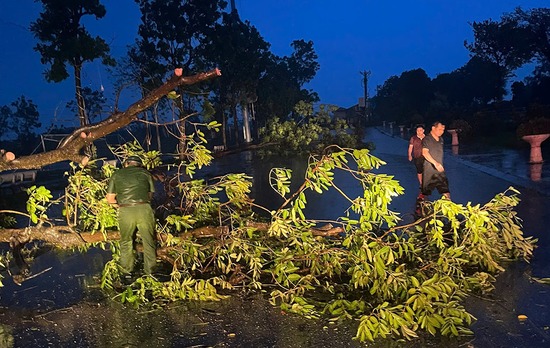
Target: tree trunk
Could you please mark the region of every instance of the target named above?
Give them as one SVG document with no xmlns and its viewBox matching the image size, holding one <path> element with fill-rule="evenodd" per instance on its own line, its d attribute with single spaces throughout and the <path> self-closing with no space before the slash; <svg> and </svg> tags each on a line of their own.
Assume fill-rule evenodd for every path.
<svg viewBox="0 0 550 348">
<path fill-rule="evenodd" d="M 23 245 L 30 242 L 37 241 L 42 241 L 57 248 L 64 249 L 75 248 L 98 242 L 106 241 L 119 240 L 120 236 L 119 231 L 106 231 L 105 236 L 100 231 L 93 234 L 89 233 L 78 233 L 68 226 L 35 226 L 18 229 L 0 229 L 0 243 L 9 243 L 12 247 L 15 245 Z M 196 238 L 219 238 L 230 235 L 230 227 L 221 225 L 223 226 L 204 226 L 178 234 L 178 237 L 183 239 Z M 334 227 L 331 223 L 319 228 L 311 228 L 310 231 L 314 236 L 331 236 L 335 237 L 345 231 L 340 227 Z M 245 226 L 254 228 L 262 232 L 268 231 L 271 225 L 270 223 L 264 223 L 249 221 Z M 166 235 L 158 234 L 157 239 L 164 241 Z"/>
<path fill-rule="evenodd" d="M 236 145 L 240 144 L 239 143 L 239 131 L 238 118 L 237 114 L 236 105 L 231 104 L 231 113 L 233 118 L 234 126 L 235 144 Z"/>
<path fill-rule="evenodd" d="M 177 93 L 181 95 L 181 97 L 177 99 L 176 103 L 178 111 L 178 117 L 179 121 L 177 125 L 180 136 L 179 135 L 178 153 L 178 157 L 181 161 L 185 161 L 186 147 L 187 142 L 186 135 L 186 125 L 185 118 L 186 116 L 185 105 L 182 92 Z"/>
<path fill-rule="evenodd" d="M 84 98 L 82 94 L 81 73 L 82 66 L 83 65 L 79 64 L 74 65 L 75 85 L 76 98 L 77 102 L 78 114 L 80 122 L 81 127 L 88 125 L 89 121 L 86 113 L 85 104 Z"/>
<path fill-rule="evenodd" d="M 222 115 L 222 128 L 223 132 L 222 133 L 222 137 L 224 148 L 225 149 L 229 148 L 228 147 L 227 140 L 227 117 L 222 107 L 221 111 Z"/>
<path fill-rule="evenodd" d="M 245 143 L 249 143 L 252 141 L 250 127 L 250 122 L 248 110 L 249 110 L 249 104 L 247 103 L 243 103 L 241 107 L 242 107 L 243 116 L 244 136 L 244 141 Z"/>
<path fill-rule="evenodd" d="M 190 85 L 222 75 L 218 68 L 191 76 L 178 76 L 174 74 L 169 80 L 138 101 L 133 104 L 124 112 L 117 112 L 113 114 L 108 118 L 96 124 L 83 126 L 76 130 L 61 142 L 57 149 L 50 151 L 33 155 L 21 157 L 11 161 L 0 160 L 0 171 L 16 169 L 38 169 L 46 165 L 67 160 L 83 163 L 86 163 L 88 159 L 85 155 L 80 154 L 80 150 L 94 141 L 120 129 L 137 119 L 137 115 L 152 106 L 171 91 L 180 86 L 186 85 Z"/>
</svg>

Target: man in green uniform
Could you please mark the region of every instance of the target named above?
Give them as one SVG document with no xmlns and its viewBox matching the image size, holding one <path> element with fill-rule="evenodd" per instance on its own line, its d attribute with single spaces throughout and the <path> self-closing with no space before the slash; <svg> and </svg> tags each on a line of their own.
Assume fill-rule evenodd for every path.
<svg viewBox="0 0 550 348">
<path fill-rule="evenodd" d="M 123 167 L 114 173 L 108 185 L 106 198 L 109 203 L 119 208 L 118 217 L 119 229 L 121 237 L 120 243 L 121 253 L 120 263 L 124 272 L 128 274 L 133 273 L 135 260 L 133 244 L 136 228 L 139 232 L 142 240 L 144 252 L 144 273 L 149 275 L 153 273 L 156 263 L 156 250 L 154 237 L 155 227 L 155 218 L 150 203 L 154 190 L 154 186 L 151 174 L 143 168 L 141 159 L 137 156 L 129 156 L 124 163 Z"/>
</svg>

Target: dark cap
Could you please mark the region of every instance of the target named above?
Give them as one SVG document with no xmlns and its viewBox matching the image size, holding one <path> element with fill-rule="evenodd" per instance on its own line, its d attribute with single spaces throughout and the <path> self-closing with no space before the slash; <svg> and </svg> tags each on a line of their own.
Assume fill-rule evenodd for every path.
<svg viewBox="0 0 550 348">
<path fill-rule="evenodd" d="M 140 165 L 140 166 L 144 164 L 143 163 L 140 157 L 135 155 L 132 155 L 126 158 L 125 163 L 134 163 Z"/>
</svg>

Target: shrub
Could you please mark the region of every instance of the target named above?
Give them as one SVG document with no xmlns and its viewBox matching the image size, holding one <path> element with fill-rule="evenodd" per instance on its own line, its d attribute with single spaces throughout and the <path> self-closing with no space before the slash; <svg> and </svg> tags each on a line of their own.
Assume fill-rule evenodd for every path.
<svg viewBox="0 0 550 348">
<path fill-rule="evenodd" d="M 448 128 L 449 129 L 456 129 L 460 131 L 462 133 L 466 133 L 464 134 L 471 132 L 472 127 L 470 125 L 468 122 L 462 119 L 456 119 L 451 122 Z"/>
<path fill-rule="evenodd" d="M 550 119 L 543 117 L 539 117 L 537 118 L 531 119 L 525 122 L 520 124 L 517 129 L 517 134 L 520 138 L 523 136 L 528 135 L 545 134 L 550 133 Z"/>
</svg>

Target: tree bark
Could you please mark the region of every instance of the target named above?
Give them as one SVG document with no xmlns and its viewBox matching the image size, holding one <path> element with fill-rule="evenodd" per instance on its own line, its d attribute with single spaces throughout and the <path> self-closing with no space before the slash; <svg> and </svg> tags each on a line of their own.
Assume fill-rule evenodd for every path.
<svg viewBox="0 0 550 348">
<path fill-rule="evenodd" d="M 23 244 L 35 241 L 42 241 L 57 248 L 64 249 L 79 247 L 91 243 L 95 243 L 105 241 L 120 240 L 120 232 L 111 230 L 105 232 L 105 237 L 100 231 L 93 234 L 87 232 L 83 233 L 75 232 L 70 226 L 45 226 L 43 225 L 24 228 L 12 229 L 0 229 L 0 243 L 8 243 L 11 245 L 16 245 Z M 229 233 L 229 226 L 204 226 L 180 234 L 179 237 L 188 239 L 192 237 L 199 238 L 217 238 L 224 234 Z M 158 234 L 158 238 L 163 240 L 163 235 Z"/>
<path fill-rule="evenodd" d="M 15 257 L 21 257 L 19 252 L 25 244 L 35 241 L 42 241 L 56 248 L 63 249 L 68 249 L 86 245 L 92 243 L 103 242 L 107 242 L 120 239 L 120 235 L 118 231 L 106 231 L 105 235 L 99 232 L 94 234 L 88 233 L 78 233 L 67 226 L 42 226 L 44 225 L 17 229 L 0 229 L 0 243 L 8 243 L 13 251 Z M 229 233 L 229 226 L 205 226 L 179 234 L 179 238 L 218 238 Z M 172 255 L 177 248 L 173 246 L 162 246 L 155 249 L 157 258 L 174 266 L 177 261 Z M 14 281 L 19 284 L 23 282 L 29 274 L 23 273 L 19 275 L 14 275 Z M 24 260 L 19 262 L 20 267 L 27 269 L 29 267 Z M 165 235 L 158 234 L 156 239 L 165 240 Z M 142 245 L 138 244 L 135 248 L 139 251 L 143 251 Z"/>
<path fill-rule="evenodd" d="M 21 245 L 35 241 L 42 241 L 57 248 L 64 249 L 79 247 L 87 244 L 105 241 L 120 240 L 120 235 L 118 231 L 106 231 L 105 236 L 99 232 L 93 234 L 89 233 L 77 233 L 68 226 L 45 226 L 44 225 L 15 229 L 0 229 L 0 243 L 9 243 L 12 247 L 15 245 Z M 229 226 L 205 226 L 181 233 L 178 237 L 186 239 L 191 238 L 219 238 L 223 235 L 228 235 L 230 231 Z M 317 228 L 313 228 L 309 231 L 315 236 L 336 236 L 345 231 L 340 227 L 335 227 L 330 224 Z M 250 221 L 247 226 L 256 228 L 261 231 L 267 231 L 270 227 L 270 223 L 262 223 Z M 157 239 L 163 239 L 163 234 L 158 234 Z"/>
<path fill-rule="evenodd" d="M 61 142 L 58 148 L 54 150 L 29 156 L 24 156 L 8 162 L 0 160 L 0 172 L 8 170 L 19 169 L 38 169 L 46 165 L 67 160 L 81 163 L 85 163 L 88 158 L 80 153 L 80 150 L 94 141 L 120 129 L 137 119 L 138 114 L 150 107 L 171 91 L 180 86 L 186 85 L 190 85 L 216 77 L 221 75 L 221 71 L 217 68 L 210 71 L 201 73 L 191 76 L 178 76 L 175 74 L 161 86 L 130 106 L 125 112 L 116 112 L 108 118 L 96 124 L 88 125 L 79 128 Z"/>
<path fill-rule="evenodd" d="M 85 103 L 84 98 L 82 94 L 81 75 L 82 66 L 83 65 L 79 64 L 74 65 L 75 87 L 75 94 L 77 102 L 78 113 L 81 127 L 85 126 L 89 124 L 89 122 L 85 107 Z"/>
<path fill-rule="evenodd" d="M 335 227 L 330 223 L 317 228 L 312 228 L 309 230 L 313 236 L 331 237 L 335 237 L 340 234 L 345 232 L 342 227 Z M 260 231 L 268 231 L 271 225 L 272 224 L 268 223 L 256 222 L 252 221 L 248 221 L 246 226 L 255 228 Z"/>
<path fill-rule="evenodd" d="M 231 113 L 233 118 L 234 126 L 235 145 L 238 146 L 239 144 L 239 131 L 238 118 L 237 114 L 236 105 L 231 104 Z"/>
</svg>

